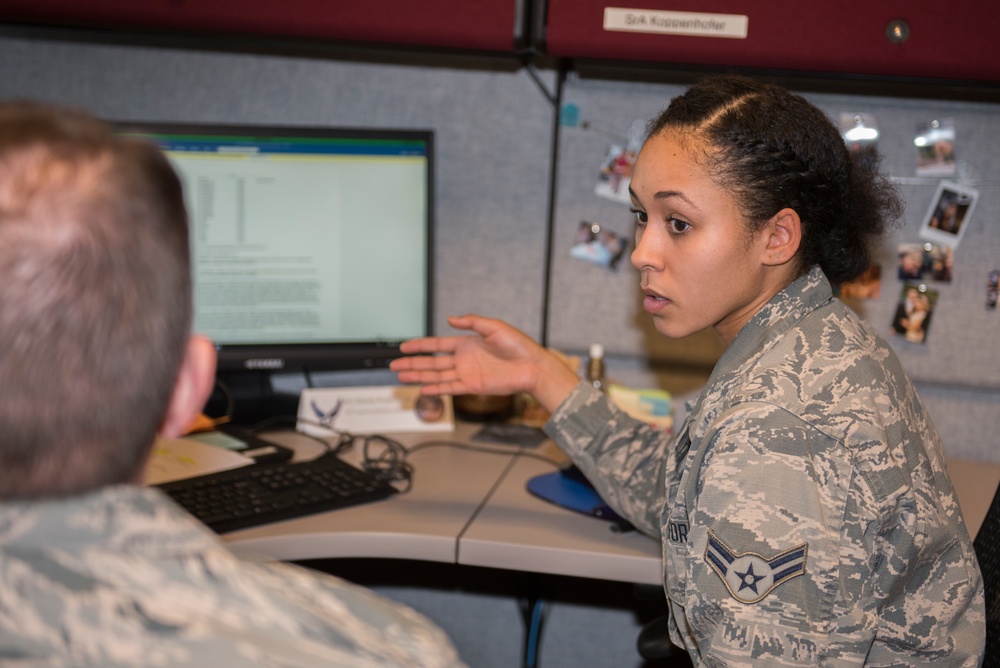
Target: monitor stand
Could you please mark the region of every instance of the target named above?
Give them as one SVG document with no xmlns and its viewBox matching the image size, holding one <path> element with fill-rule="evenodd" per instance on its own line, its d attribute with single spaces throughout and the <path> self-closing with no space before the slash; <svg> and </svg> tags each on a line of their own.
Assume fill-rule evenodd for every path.
<svg viewBox="0 0 1000 668">
<path fill-rule="evenodd" d="M 231 422 L 244 427 L 253 427 L 264 421 L 273 421 L 275 428 L 294 425 L 297 414 L 299 395 L 280 392 L 274 389 L 271 373 L 267 371 L 247 371 L 221 372 L 216 375 L 216 385 L 211 396 L 206 405 L 205 413 L 214 419 L 228 414 Z"/>
</svg>

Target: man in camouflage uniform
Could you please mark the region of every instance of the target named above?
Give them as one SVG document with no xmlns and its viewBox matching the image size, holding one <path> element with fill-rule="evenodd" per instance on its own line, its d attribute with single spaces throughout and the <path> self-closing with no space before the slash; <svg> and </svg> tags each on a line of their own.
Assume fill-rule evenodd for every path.
<svg viewBox="0 0 1000 668">
<path fill-rule="evenodd" d="M 595 483 L 607 502 L 647 534 L 661 538 L 672 642 L 687 648 L 697 664 L 708 666 L 901 666 L 977 666 L 983 649 L 985 630 L 982 584 L 972 545 L 946 471 L 940 439 L 894 353 L 867 323 L 832 296 L 831 285 L 817 267 L 774 297 L 743 328 L 726 351 L 673 442 L 623 413 L 583 382 L 554 414 L 546 430 Z"/>
<path fill-rule="evenodd" d="M 286 565 L 247 563 L 234 558 L 217 537 L 155 490 L 138 484 L 156 432 L 180 434 L 203 403 L 213 379 L 214 350 L 210 341 L 189 335 L 191 305 L 186 216 L 179 181 L 160 151 L 144 142 L 112 137 L 101 123 L 84 114 L 25 103 L 0 104 L 0 406 L 0 663 L 4 666 L 371 666 L 462 666 L 454 648 L 440 630 L 417 613 L 343 581 Z"/>
</svg>

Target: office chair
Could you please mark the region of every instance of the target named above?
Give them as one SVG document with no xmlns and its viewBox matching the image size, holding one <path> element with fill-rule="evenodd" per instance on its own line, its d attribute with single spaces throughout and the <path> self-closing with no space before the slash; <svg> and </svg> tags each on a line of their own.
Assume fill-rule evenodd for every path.
<svg viewBox="0 0 1000 668">
<path fill-rule="evenodd" d="M 646 660 L 673 659 L 683 654 L 683 650 L 674 645 L 670 640 L 668 627 L 669 617 L 666 615 L 655 618 L 641 628 L 637 641 L 637 650 L 641 657 Z"/>
<path fill-rule="evenodd" d="M 674 668 L 686 668 L 692 665 L 689 657 L 686 651 L 672 643 L 669 636 L 669 615 L 662 615 L 651 620 L 643 626 L 637 638 L 636 647 L 640 656 L 648 662 L 657 662 L 648 665 L 667 666 Z M 634 593 L 637 598 L 644 600 L 653 600 L 664 601 L 664 596 L 662 587 L 658 585 L 641 585 L 637 584 L 634 588 Z"/>
<path fill-rule="evenodd" d="M 1000 486 L 998 486 L 985 518 L 974 540 L 974 548 L 980 567 L 984 583 L 986 618 L 986 645 L 983 667 L 1000 666 Z"/>
</svg>

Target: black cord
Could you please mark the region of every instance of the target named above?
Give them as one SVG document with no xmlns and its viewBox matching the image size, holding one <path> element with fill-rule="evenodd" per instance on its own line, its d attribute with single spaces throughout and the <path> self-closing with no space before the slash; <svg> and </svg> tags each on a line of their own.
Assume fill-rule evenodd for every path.
<svg viewBox="0 0 1000 668">
<path fill-rule="evenodd" d="M 304 423 L 323 428 L 329 429 L 328 425 L 301 417 L 286 415 L 282 416 L 278 415 L 264 419 L 247 428 L 251 433 L 258 433 L 274 426 Z M 353 436 L 342 433 L 336 435 L 336 443 L 331 443 L 328 439 L 303 431 L 299 431 L 299 435 L 313 440 L 322 445 L 327 453 L 340 454 L 350 448 L 353 442 Z"/>
<path fill-rule="evenodd" d="M 391 483 L 403 481 L 404 485 L 400 492 L 407 492 L 412 488 L 413 466 L 406 459 L 408 454 L 406 448 L 396 440 L 381 435 L 370 435 L 355 438 L 363 438 L 363 454 L 362 465 L 364 469 L 380 480 Z"/>
<path fill-rule="evenodd" d="M 226 383 L 216 376 L 215 382 L 215 386 L 223 396 L 225 400 L 226 406 L 224 413 L 223 418 L 230 418 L 234 415 L 235 407 L 235 400 L 231 391 Z"/>
<path fill-rule="evenodd" d="M 467 443 L 443 440 L 426 441 L 416 444 L 408 449 L 397 441 L 382 435 L 365 436 L 363 467 L 382 476 L 387 480 L 406 480 L 405 492 L 412 488 L 413 465 L 406 459 L 416 452 L 433 447 L 448 447 L 487 454 L 511 455 L 511 448 L 504 448 L 472 445 Z M 555 459 L 526 451 L 521 447 L 516 448 L 518 456 L 533 458 L 547 463 L 558 469 L 564 464 Z M 371 455 L 372 442 L 381 445 L 384 449 L 377 455 Z"/>
<path fill-rule="evenodd" d="M 357 435 L 341 432 L 338 438 L 337 453 L 345 450 L 360 441 L 362 450 L 362 468 L 381 480 L 392 483 L 401 482 L 405 484 L 398 491 L 405 493 L 412 489 L 414 467 L 407 459 L 415 452 L 434 447 L 449 447 L 488 454 L 510 455 L 512 449 L 471 445 L 462 442 L 439 440 L 422 442 L 407 448 L 397 440 L 381 434 Z M 560 468 L 564 464 L 552 458 L 525 451 L 522 446 L 516 454 L 546 462 L 556 468 Z"/>
<path fill-rule="evenodd" d="M 344 453 L 360 441 L 362 450 L 361 468 L 372 474 L 380 480 L 391 483 L 403 482 L 402 487 L 397 490 L 402 493 L 408 492 L 412 487 L 414 467 L 408 460 L 409 456 L 418 451 L 435 447 L 448 447 L 487 454 L 508 455 L 512 453 L 511 447 L 498 447 L 480 446 L 457 441 L 439 440 L 426 441 L 416 444 L 408 449 L 398 441 L 382 434 L 357 435 L 332 429 L 329 421 L 317 420 L 288 415 L 280 415 L 267 418 L 247 427 L 248 431 L 255 434 L 276 426 L 306 424 L 331 431 L 336 438 L 328 439 L 300 430 L 298 433 L 321 444 L 327 453 L 338 455 Z M 528 451 L 522 446 L 514 446 L 517 455 L 543 461 L 558 469 L 565 464 L 552 458 Z"/>
</svg>

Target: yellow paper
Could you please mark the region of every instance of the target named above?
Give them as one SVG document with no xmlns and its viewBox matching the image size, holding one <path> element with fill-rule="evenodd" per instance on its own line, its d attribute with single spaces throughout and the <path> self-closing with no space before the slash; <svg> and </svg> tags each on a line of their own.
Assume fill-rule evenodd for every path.
<svg viewBox="0 0 1000 668">
<path fill-rule="evenodd" d="M 253 460 L 234 451 L 210 445 L 188 438 L 170 439 L 158 438 L 154 446 L 145 470 L 145 480 L 147 485 L 153 485 L 230 469 L 251 464 Z"/>
</svg>

